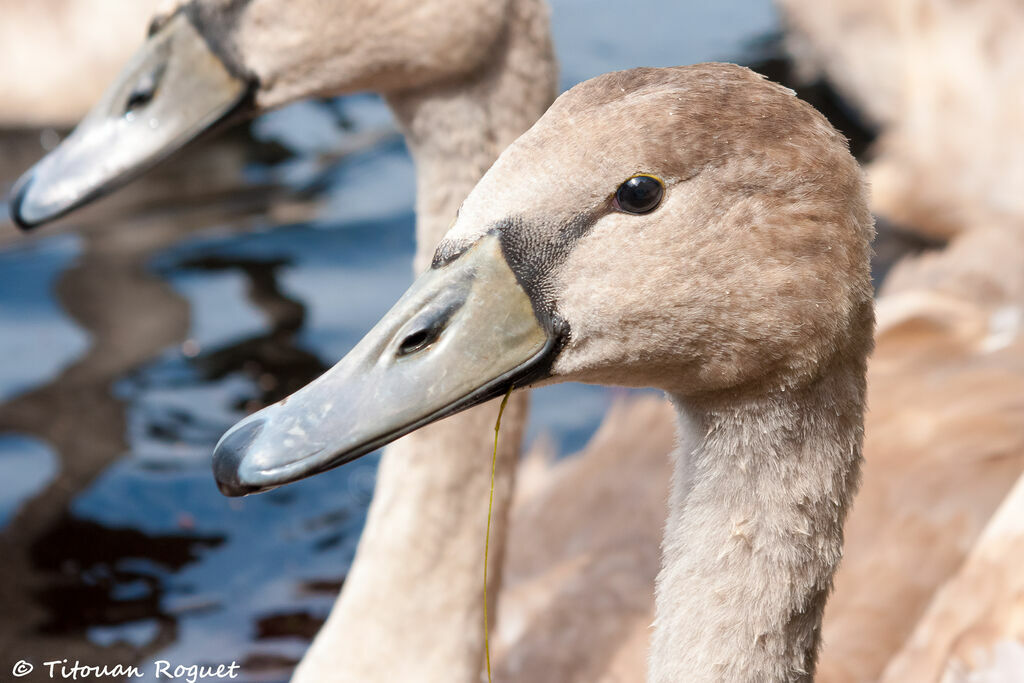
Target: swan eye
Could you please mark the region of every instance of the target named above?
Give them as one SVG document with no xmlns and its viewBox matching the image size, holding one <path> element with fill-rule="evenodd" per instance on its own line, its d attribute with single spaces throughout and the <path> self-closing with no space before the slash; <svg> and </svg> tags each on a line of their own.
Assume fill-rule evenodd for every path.
<svg viewBox="0 0 1024 683">
<path fill-rule="evenodd" d="M 615 195 L 615 207 L 622 211 L 633 214 L 645 214 L 654 210 L 660 203 L 664 194 L 664 185 L 659 178 L 649 175 L 637 175 L 630 178 L 620 185 Z"/>
</svg>

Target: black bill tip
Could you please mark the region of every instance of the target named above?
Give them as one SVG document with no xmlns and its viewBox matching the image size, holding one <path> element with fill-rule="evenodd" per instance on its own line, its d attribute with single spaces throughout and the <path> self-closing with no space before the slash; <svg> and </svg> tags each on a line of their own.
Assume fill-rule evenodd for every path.
<svg viewBox="0 0 1024 683">
<path fill-rule="evenodd" d="M 238 497 L 264 490 L 264 488 L 243 482 L 241 477 L 242 465 L 250 448 L 263 429 L 265 420 L 254 420 L 228 432 L 215 448 L 213 456 L 213 465 L 214 475 L 219 489 L 225 496 Z"/>
<path fill-rule="evenodd" d="M 42 221 L 33 221 L 28 218 L 24 211 L 24 206 L 26 197 L 34 179 L 34 174 L 30 171 L 21 177 L 16 183 L 11 192 L 10 207 L 10 215 L 12 220 L 19 229 L 26 232 L 30 231 L 37 227 Z"/>
</svg>

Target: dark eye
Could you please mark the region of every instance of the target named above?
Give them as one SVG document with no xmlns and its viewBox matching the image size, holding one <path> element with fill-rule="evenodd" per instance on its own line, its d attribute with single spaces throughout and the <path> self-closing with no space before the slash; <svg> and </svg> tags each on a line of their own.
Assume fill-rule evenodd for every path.
<svg viewBox="0 0 1024 683">
<path fill-rule="evenodd" d="M 653 176 L 647 175 L 637 175 L 626 180 L 616 191 L 615 200 L 616 208 L 632 214 L 645 214 L 654 210 L 661 202 L 664 192 L 664 186 L 661 180 Z"/>
</svg>

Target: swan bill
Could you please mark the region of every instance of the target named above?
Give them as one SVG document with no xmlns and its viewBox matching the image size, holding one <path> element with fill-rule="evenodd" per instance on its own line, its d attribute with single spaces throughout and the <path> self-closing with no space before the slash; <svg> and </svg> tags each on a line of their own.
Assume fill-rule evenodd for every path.
<svg viewBox="0 0 1024 683">
<path fill-rule="evenodd" d="M 153 33 L 92 110 L 66 139 L 20 178 L 12 193 L 11 216 L 25 230 L 55 219 L 104 194 L 116 189 L 241 107 L 250 91 L 250 80 L 234 73 L 213 51 L 184 12 L 179 12 Z"/>
<path fill-rule="evenodd" d="M 264 491 L 349 462 L 423 426 L 503 394 L 512 385 L 520 387 L 544 377 L 559 346 L 559 333 L 534 310 L 534 305 L 504 257 L 499 237 L 489 233 L 458 257 L 421 275 L 386 316 L 334 367 L 295 394 L 244 419 L 225 434 L 214 450 L 214 473 L 221 492 L 234 497 Z"/>
</svg>

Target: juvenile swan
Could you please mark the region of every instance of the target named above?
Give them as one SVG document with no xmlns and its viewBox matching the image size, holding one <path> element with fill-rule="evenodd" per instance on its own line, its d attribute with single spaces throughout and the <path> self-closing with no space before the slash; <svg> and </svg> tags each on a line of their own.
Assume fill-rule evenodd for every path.
<svg viewBox="0 0 1024 683">
<path fill-rule="evenodd" d="M 866 366 L 874 324 L 868 258 L 873 231 L 860 172 L 844 141 L 818 113 L 784 89 L 739 66 L 709 65 L 612 73 L 581 84 L 559 98 L 541 120 L 501 155 L 467 199 L 427 271 L 351 353 L 313 384 L 241 422 L 222 439 L 215 452 L 215 474 L 230 486 L 271 487 L 354 459 L 391 439 L 508 390 L 537 382 L 576 381 L 662 388 L 676 407 L 680 432 L 663 546 L 649 674 L 650 681 L 812 680 L 818 648 L 822 612 L 841 553 L 843 521 L 857 484 L 861 458 Z M 297 432 L 320 447 L 299 463 L 280 458 L 282 443 Z"/>
</svg>

